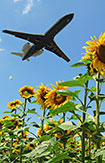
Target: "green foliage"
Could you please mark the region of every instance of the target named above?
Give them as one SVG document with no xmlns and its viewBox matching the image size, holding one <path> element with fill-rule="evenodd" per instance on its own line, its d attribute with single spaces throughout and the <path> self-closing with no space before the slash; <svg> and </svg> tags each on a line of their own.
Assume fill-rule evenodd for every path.
<svg viewBox="0 0 105 163">
<path fill-rule="evenodd" d="M 73 67 L 78 67 L 85 66 L 87 65 L 83 62 L 80 62 L 76 63 L 70 66 Z"/>
<path fill-rule="evenodd" d="M 74 91 L 74 92 L 67 90 L 59 90 L 56 92 L 62 95 L 67 96 L 74 98 L 72 100 L 76 97 L 78 97 L 79 94 L 81 90 Z"/>
<path fill-rule="evenodd" d="M 73 103 L 75 102 L 67 102 L 67 103 L 62 106 L 61 106 L 58 108 L 57 108 L 50 110 L 50 116 L 56 116 L 58 113 L 71 112 L 78 109 L 76 109 L 76 104 Z"/>
<path fill-rule="evenodd" d="M 65 160 L 70 160 L 71 158 L 66 154 L 68 153 L 62 153 L 60 154 L 59 154 L 52 159 L 46 162 L 49 163 L 57 163 L 61 161 L 62 160 L 67 159 Z"/>
<path fill-rule="evenodd" d="M 72 131 L 78 129 L 76 128 L 80 128 L 80 125 L 73 125 L 73 123 L 69 121 L 65 121 L 67 122 L 62 123 L 59 127 L 64 130 L 68 130 Z"/>
<path fill-rule="evenodd" d="M 101 163 L 105 162 L 105 138 L 104 134 L 105 130 L 105 122 L 101 123 L 99 120 L 101 115 L 105 115 L 105 111 L 101 111 L 101 104 L 105 99 L 105 95 L 101 93 L 102 84 L 105 82 L 105 79 L 99 78 L 98 79 L 98 75 L 90 75 L 88 71 L 87 73 L 83 74 L 79 74 L 74 80 L 63 82 L 58 84 L 57 88 L 51 93 L 55 95 L 49 100 L 53 100 L 54 106 L 45 104 L 48 93 L 52 90 L 48 89 L 45 93 L 46 88 L 41 85 L 40 91 L 42 91 L 40 97 L 43 102 L 43 106 L 40 112 L 32 106 L 36 103 L 38 103 L 37 98 L 31 102 L 31 98 L 25 100 L 19 105 L 15 108 L 10 111 L 3 112 L 4 114 L 8 114 L 12 117 L 6 116 L 0 119 L 0 163 L 23 163 L 67 163 L 80 163 L 84 162 L 89 163 Z M 83 62 L 78 62 L 70 67 L 75 67 L 88 66 L 91 60 L 84 60 Z M 70 88 L 73 87 L 80 87 L 79 90 L 71 91 Z M 96 86 L 87 84 L 90 82 L 94 80 L 96 82 Z M 93 112 L 93 115 L 88 114 L 88 110 L 90 107 Z M 97 103 L 95 107 L 90 104 L 93 102 Z M 31 116 L 35 117 L 33 123 L 31 120 Z M 102 161 L 97 162 L 98 159 Z M 70 99 L 67 102 L 66 99 Z M 39 104 L 41 105 L 41 101 Z M 66 90 L 65 85 L 67 88 Z"/>
<path fill-rule="evenodd" d="M 83 75 L 80 75 L 77 79 L 68 81 L 61 83 L 59 83 L 60 86 L 64 86 L 73 87 L 85 87 L 85 85 L 84 85 L 88 80 L 92 80 L 93 79 L 92 76 L 91 76 L 87 73 Z"/>
</svg>

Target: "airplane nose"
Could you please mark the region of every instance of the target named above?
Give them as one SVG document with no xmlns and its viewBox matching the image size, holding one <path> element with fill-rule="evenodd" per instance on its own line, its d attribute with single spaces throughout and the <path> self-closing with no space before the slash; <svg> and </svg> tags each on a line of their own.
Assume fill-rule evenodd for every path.
<svg viewBox="0 0 105 163">
<path fill-rule="evenodd" d="M 72 20 L 74 16 L 74 13 L 72 13 L 67 16 L 71 19 L 69 20 Z"/>
<path fill-rule="evenodd" d="M 71 14 L 73 19 L 74 16 L 74 13 Z"/>
</svg>

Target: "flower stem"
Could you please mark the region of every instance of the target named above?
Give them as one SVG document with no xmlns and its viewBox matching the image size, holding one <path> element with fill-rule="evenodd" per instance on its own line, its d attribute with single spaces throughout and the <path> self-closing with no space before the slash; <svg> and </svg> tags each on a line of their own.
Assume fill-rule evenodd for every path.
<svg viewBox="0 0 105 163">
<path fill-rule="evenodd" d="M 63 140 L 64 152 L 65 152 L 67 140 L 65 137 Z M 66 114 L 64 111 L 63 115 L 62 119 L 63 117 L 63 124 L 65 122 Z M 63 161 L 62 159 L 62 163 L 68 163 L 68 160 L 64 159 Z M 63 131 L 63 136 L 65 136 L 65 131 Z"/>
<path fill-rule="evenodd" d="M 100 143 L 99 134 L 100 134 L 99 127 L 99 107 L 100 109 L 99 105 L 100 107 L 99 102 L 99 96 L 98 98 L 99 92 L 99 83 L 100 75 L 98 71 L 97 75 L 96 86 L 96 133 L 98 138 L 96 143 L 97 151 L 100 147 Z M 96 161 L 97 163 L 101 163 L 101 158 L 99 155 L 96 159 Z"/>
<path fill-rule="evenodd" d="M 64 111 L 63 116 L 63 122 L 65 122 L 65 117 L 66 113 Z"/>
<path fill-rule="evenodd" d="M 22 124 L 22 129 L 24 127 L 25 123 L 25 118 L 26 112 L 25 114 L 26 108 L 27 99 L 25 99 L 24 107 L 23 110 L 23 114 L 22 119 L 23 117 Z M 23 142 L 20 148 L 20 163 L 22 163 L 22 159 L 23 147 Z M 22 130 L 22 139 L 23 139 L 24 134 Z M 22 140 L 22 141 L 23 141 L 24 140 Z"/>
<path fill-rule="evenodd" d="M 89 158 L 91 158 L 91 144 L 90 135 L 89 138 Z M 89 160 L 89 163 L 91 163 L 91 160 Z"/>
<path fill-rule="evenodd" d="M 83 124 L 82 129 L 82 150 L 81 157 L 82 163 L 85 163 L 85 127 Z M 85 114 L 86 108 L 87 97 L 88 89 L 88 80 L 85 85 L 86 85 L 85 90 L 84 102 L 83 107 L 83 112 L 84 110 L 83 115 L 83 123 L 84 123 L 86 116 L 86 112 Z"/>
<path fill-rule="evenodd" d="M 13 134 L 11 131 L 9 134 L 10 135 L 11 139 L 10 144 L 10 161 L 11 159 L 12 152 L 13 148 L 12 150 L 13 146 L 13 137 L 11 137 Z"/>
<path fill-rule="evenodd" d="M 41 122 L 41 136 L 43 136 L 43 131 L 44 133 L 43 129 L 44 123 L 44 119 L 42 119 Z M 45 112 L 46 110 L 44 107 L 43 112 L 43 117 L 45 117 L 45 113 L 47 112 Z"/>
</svg>

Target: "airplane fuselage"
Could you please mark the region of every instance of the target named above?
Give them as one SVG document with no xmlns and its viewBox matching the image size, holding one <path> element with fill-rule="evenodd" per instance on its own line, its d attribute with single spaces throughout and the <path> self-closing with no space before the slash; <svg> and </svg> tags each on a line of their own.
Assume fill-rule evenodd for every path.
<svg viewBox="0 0 105 163">
<path fill-rule="evenodd" d="M 41 49 L 45 48 L 47 45 L 50 49 L 51 47 L 51 46 L 50 42 L 53 41 L 53 38 L 47 35 L 43 35 L 42 39 L 37 41 L 37 43 L 32 46 L 22 58 L 22 60 L 24 60 L 28 58 L 39 51 Z"/>
</svg>

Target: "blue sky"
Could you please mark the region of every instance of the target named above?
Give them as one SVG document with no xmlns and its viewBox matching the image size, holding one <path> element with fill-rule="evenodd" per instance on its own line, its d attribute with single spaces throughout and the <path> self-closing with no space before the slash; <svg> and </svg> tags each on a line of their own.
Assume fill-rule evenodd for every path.
<svg viewBox="0 0 105 163">
<path fill-rule="evenodd" d="M 0 74 L 1 78 L 0 83 L 0 112 L 2 117 L 2 112 L 7 110 L 7 103 L 13 100 L 19 99 L 22 100 L 18 93 L 19 89 L 25 85 L 29 86 L 30 85 L 35 88 L 41 84 L 41 81 L 45 85 L 50 85 L 51 83 L 55 85 L 55 81 L 62 80 L 66 81 L 71 80 L 80 73 L 84 73 L 86 68 L 71 68 L 70 66 L 80 60 L 82 55 L 80 54 L 84 52 L 82 48 L 85 44 L 86 41 L 90 39 L 90 36 L 94 36 L 99 37 L 100 33 L 105 33 L 105 0 L 87 0 L 89 1 L 81 0 L 2 0 L 0 3 Z M 55 37 L 55 40 L 60 47 L 66 54 L 71 60 L 68 64 L 62 59 L 58 57 L 54 54 L 46 50 L 44 52 L 42 55 L 35 58 L 31 57 L 29 62 L 20 60 L 22 59 L 9 53 L 12 52 L 21 52 L 22 46 L 28 41 L 26 41 L 1 32 L 5 29 L 37 34 L 42 34 L 46 32 L 58 19 L 65 15 L 70 13 L 74 13 L 74 17 L 72 21 Z M 8 80 L 10 76 L 14 76 L 12 80 Z"/>
</svg>

